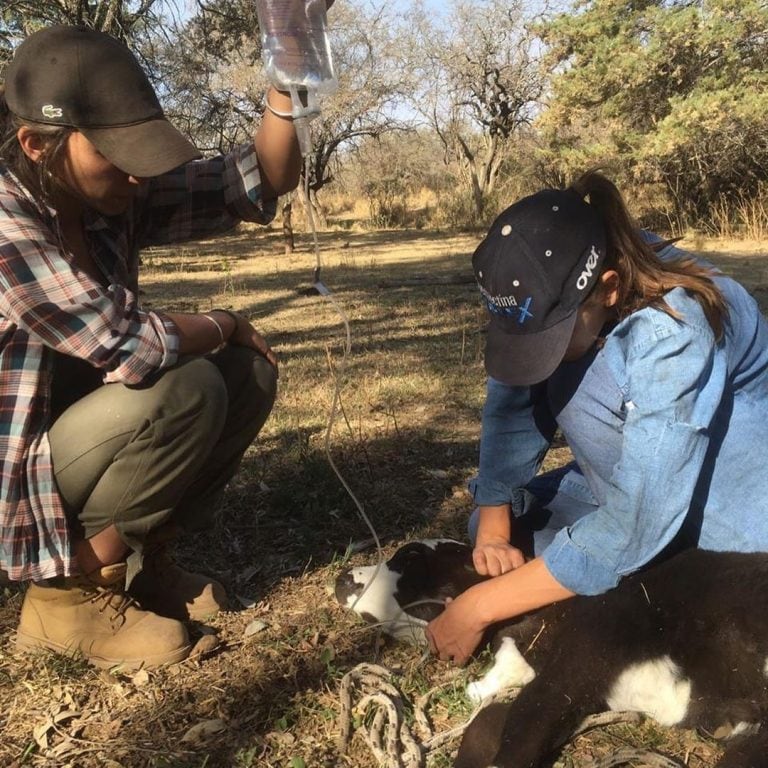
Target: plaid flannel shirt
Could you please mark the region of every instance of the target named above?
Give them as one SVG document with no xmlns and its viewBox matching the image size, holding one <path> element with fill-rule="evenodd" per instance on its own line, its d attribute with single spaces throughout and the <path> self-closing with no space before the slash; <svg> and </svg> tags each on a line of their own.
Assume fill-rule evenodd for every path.
<svg viewBox="0 0 768 768">
<path fill-rule="evenodd" d="M 90 250 L 108 285 L 104 287 L 73 265 L 72 256 L 61 243 L 55 210 L 41 210 L 14 176 L 0 164 L 0 566 L 14 581 L 72 575 L 75 569 L 72 547 L 64 506 L 56 487 L 48 438 L 53 350 L 83 359 L 104 372 L 104 382 L 140 383 L 153 372 L 174 365 L 178 355 L 178 334 L 173 322 L 160 312 L 141 310 L 138 298 L 138 252 L 142 247 L 202 238 L 228 230 L 242 220 L 266 223 L 274 216 L 276 200 L 261 201 L 261 179 L 253 145 L 244 145 L 230 154 L 188 164 L 144 184 L 127 214 L 109 218 L 89 211 L 84 224 Z"/>
</svg>

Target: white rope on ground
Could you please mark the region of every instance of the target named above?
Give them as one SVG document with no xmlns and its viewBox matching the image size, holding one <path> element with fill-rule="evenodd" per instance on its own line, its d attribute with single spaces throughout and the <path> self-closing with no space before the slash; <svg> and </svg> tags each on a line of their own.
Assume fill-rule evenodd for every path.
<svg viewBox="0 0 768 768">
<path fill-rule="evenodd" d="M 422 751 L 406 721 L 402 695 L 390 682 L 391 674 L 388 670 L 378 665 L 364 663 L 358 665 L 343 677 L 340 689 L 341 709 L 341 734 L 338 748 L 343 755 L 347 752 L 352 737 L 353 719 L 356 714 L 363 723 L 359 730 L 379 765 L 385 768 L 420 768 L 423 764 Z M 369 725 L 364 725 L 372 708 L 374 713 Z M 360 698 L 353 704 L 353 692 Z"/>
<path fill-rule="evenodd" d="M 393 673 L 380 665 L 361 663 L 344 675 L 340 688 L 340 726 L 339 751 L 342 755 L 347 753 L 352 739 L 356 716 L 360 724 L 357 728 L 380 768 L 424 768 L 429 755 L 460 737 L 481 711 L 492 703 L 506 699 L 514 689 L 503 690 L 481 702 L 465 722 L 444 732 L 435 734 L 427 714 L 429 703 L 433 695 L 446 685 L 436 686 L 418 698 L 413 706 L 414 730 L 409 726 L 405 718 L 406 704 L 402 695 L 392 681 Z M 582 768 L 612 768 L 639 761 L 648 768 L 681 768 L 682 764 L 651 750 L 623 748 L 608 757 L 586 763 Z M 573 733 L 574 738 L 588 730 L 613 724 L 639 722 L 643 717 L 640 713 L 609 711 L 588 716 Z"/>
<path fill-rule="evenodd" d="M 502 696 L 487 699 L 476 709 L 465 723 L 446 732 L 435 734 L 426 712 L 433 695 L 445 686 L 437 686 L 418 698 L 413 707 L 413 719 L 418 738 L 405 719 L 406 708 L 402 694 L 391 682 L 392 672 L 381 666 L 365 663 L 361 663 L 344 675 L 340 688 L 340 727 L 339 752 L 344 755 L 348 751 L 352 736 L 355 715 L 362 721 L 357 730 L 362 736 L 381 768 L 424 768 L 428 755 L 460 736 L 481 710 Z M 376 707 L 371 723 L 366 726 L 366 718 L 371 707 Z M 382 732 L 386 729 L 387 736 L 386 744 L 382 745 Z"/>
</svg>

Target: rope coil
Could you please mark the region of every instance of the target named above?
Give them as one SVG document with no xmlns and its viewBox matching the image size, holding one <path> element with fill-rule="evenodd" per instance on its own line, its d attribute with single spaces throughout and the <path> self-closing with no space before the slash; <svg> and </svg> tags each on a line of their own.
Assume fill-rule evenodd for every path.
<svg viewBox="0 0 768 768">
<path fill-rule="evenodd" d="M 406 716 L 407 708 L 403 696 L 392 682 L 393 673 L 380 665 L 361 663 L 344 675 L 340 688 L 340 727 L 339 748 L 340 754 L 347 754 L 352 738 L 355 718 L 361 723 L 357 729 L 381 768 L 424 768 L 428 755 L 459 737 L 482 709 L 502 698 L 503 694 L 491 697 L 481 703 L 465 723 L 436 735 L 426 712 L 432 696 L 446 685 L 436 686 L 418 698 L 412 708 L 413 728 L 407 723 Z M 366 716 L 373 707 L 374 715 L 366 726 Z"/>
<path fill-rule="evenodd" d="M 345 674 L 340 685 L 340 733 L 338 747 L 341 754 L 347 754 L 355 729 L 355 719 L 359 724 L 356 730 L 362 737 L 380 768 L 425 768 L 428 755 L 460 737 L 481 711 L 492 703 L 507 699 L 514 688 L 500 691 L 480 703 L 464 723 L 441 733 L 435 733 L 427 714 L 429 703 L 433 695 L 446 685 L 436 686 L 418 698 L 412 708 L 414 728 L 408 724 L 406 717 L 407 707 L 403 695 L 392 682 L 393 673 L 381 665 L 361 663 Z M 583 768 L 614 768 L 639 761 L 650 768 L 681 768 L 682 764 L 653 750 L 623 747 L 611 755 L 585 764 Z M 574 732 L 572 738 L 594 728 L 620 723 L 636 723 L 644 718 L 640 713 L 607 711 L 588 716 Z"/>
</svg>

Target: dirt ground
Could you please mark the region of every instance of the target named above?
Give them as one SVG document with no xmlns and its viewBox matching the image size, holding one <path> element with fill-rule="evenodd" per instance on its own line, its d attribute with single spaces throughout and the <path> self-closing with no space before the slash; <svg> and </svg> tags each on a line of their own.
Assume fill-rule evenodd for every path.
<svg viewBox="0 0 768 768">
<path fill-rule="evenodd" d="M 376 561 L 370 533 L 327 462 L 323 440 L 336 376 L 340 381 L 342 410 L 329 441 L 332 457 L 370 517 L 387 554 L 409 538 L 442 535 L 463 538 L 471 501 L 465 485 L 475 470 L 484 382 L 482 355 L 484 315 L 471 280 L 469 257 L 479 237 L 431 232 L 340 232 L 321 235 L 324 280 L 348 316 L 353 350 L 343 361 L 343 326 L 335 306 L 320 296 L 305 293 L 315 261 L 306 239 L 286 258 L 278 232 L 248 228 L 214 241 L 144 255 L 144 303 L 157 307 L 194 311 L 224 306 L 248 312 L 281 356 L 280 396 L 275 411 L 229 488 L 216 530 L 181 542 L 178 559 L 225 582 L 234 603 L 234 610 L 192 630 L 196 639 L 213 632 L 219 643 L 214 651 L 170 668 L 133 674 L 94 671 L 81 661 L 47 654 L 16 656 L 12 642 L 23 592 L 12 584 L 0 593 L 0 765 L 98 767 L 368 768 L 377 764 L 358 734 L 345 755 L 337 747 L 340 725 L 339 685 L 344 674 L 361 662 L 376 661 L 390 669 L 410 717 L 415 699 L 434 687 L 429 713 L 438 732 L 465 721 L 471 710 L 462 686 L 484 668 L 485 655 L 461 671 L 426 657 L 417 649 L 388 642 L 336 606 L 330 590 L 342 566 Z M 597 729 L 575 739 L 556 764 L 562 768 L 581 766 L 630 744 L 652 748 L 693 768 L 713 766 L 718 745 L 701 734 L 664 729 L 647 722 Z M 746 284 L 764 307 L 768 302 L 768 243 L 699 241 L 687 243 Z M 427 759 L 430 767 L 450 766 L 456 740 Z M 551 450 L 545 468 L 563 463 L 569 454 L 563 446 Z"/>
</svg>

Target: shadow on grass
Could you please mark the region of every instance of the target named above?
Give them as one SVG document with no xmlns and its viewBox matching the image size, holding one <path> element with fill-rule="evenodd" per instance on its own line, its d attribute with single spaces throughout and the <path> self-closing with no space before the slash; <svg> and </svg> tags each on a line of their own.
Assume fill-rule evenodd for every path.
<svg viewBox="0 0 768 768">
<path fill-rule="evenodd" d="M 226 492 L 219 526 L 213 531 L 196 535 L 183 548 L 189 564 L 200 564 L 199 553 L 204 553 L 206 566 L 230 581 L 230 587 L 258 599 L 285 575 L 298 574 L 342 560 L 349 547 L 373 536 L 331 467 L 320 445 L 319 432 L 287 430 L 271 438 L 261 439 L 258 453 L 246 456 L 238 474 Z M 333 444 L 332 458 L 357 496 L 383 544 L 415 535 L 451 534 L 462 535 L 465 522 L 448 519 L 440 512 L 446 500 L 463 487 L 476 462 L 476 442 L 431 438 L 423 431 L 401 430 L 389 436 L 354 444 Z M 237 577 L 247 572 L 247 584 Z"/>
<path fill-rule="evenodd" d="M 142 287 L 146 289 L 150 303 L 160 308 L 172 308 L 176 288 L 183 286 L 184 294 L 192 294 L 204 305 L 207 296 L 220 292 L 228 264 L 252 260 L 259 275 L 237 274 L 237 294 L 276 292 L 283 294 L 278 300 L 253 300 L 246 309 L 255 316 L 264 316 L 302 301 L 302 291 L 311 283 L 315 264 L 314 253 L 306 243 L 288 257 L 274 251 L 280 236 L 270 232 L 256 231 L 249 233 L 236 233 L 213 240 L 172 249 L 154 249 L 144 260 Z M 451 272 L 472 280 L 471 249 L 453 252 L 448 249 L 452 237 L 434 232 L 388 231 L 355 234 L 348 237 L 338 233 L 318 233 L 323 265 L 321 276 L 334 291 L 346 295 L 357 291 L 380 298 L 379 283 L 406 282 L 415 277 L 436 277 Z M 429 246 L 429 256 L 422 261 L 415 257 L 424 246 Z M 447 249 L 436 259 L 433 248 L 444 243 Z M 171 286 L 161 278 L 167 275 L 179 278 Z M 390 254 L 402 248 L 403 257 L 390 260 Z M 209 277 L 197 277 L 203 270 L 214 274 Z"/>
<path fill-rule="evenodd" d="M 273 606 L 264 615 L 271 629 L 250 641 L 242 640 L 244 627 L 255 613 L 229 614 L 223 632 L 226 647 L 216 656 L 197 665 L 179 668 L 173 676 L 155 672 L 139 693 L 131 714 L 113 714 L 120 732 L 94 728 L 83 732 L 90 746 L 78 766 L 103 765 L 99 744 L 122 766 L 161 766 L 178 768 L 291 765 L 288 754 L 303 754 L 307 766 L 334 768 L 343 764 L 334 744 L 338 712 L 337 689 L 342 674 L 360 662 L 373 660 L 376 634 L 337 606 L 322 584 L 335 577 L 351 543 L 371 536 L 326 460 L 314 432 L 286 431 L 261 441 L 256 452 L 247 456 L 237 477 L 226 492 L 220 523 L 212 530 L 184 538 L 178 552 L 180 561 L 196 570 L 216 574 L 226 582 L 230 592 Z M 335 444 L 333 457 L 364 504 L 385 546 L 408 538 L 463 533 L 468 509 L 468 498 L 453 499 L 457 488 L 462 488 L 475 463 L 475 442 L 431 437 L 420 430 L 402 429 L 360 445 Z M 39 675 L 15 667 L 13 686 L 30 674 L 47 684 L 93 686 L 95 698 L 110 696 L 111 684 L 85 668 L 50 679 L 51 660 L 38 662 Z M 227 729 L 199 745 L 178 743 L 181 736 L 194 724 L 215 717 L 224 721 Z M 356 561 L 375 562 L 375 550 L 370 549 Z M 410 649 L 405 657 L 417 661 L 420 652 Z M 124 699 L 112 702 L 117 711 L 125 708 Z M 310 733 L 305 730 L 308 717 L 313 723 Z"/>
</svg>

